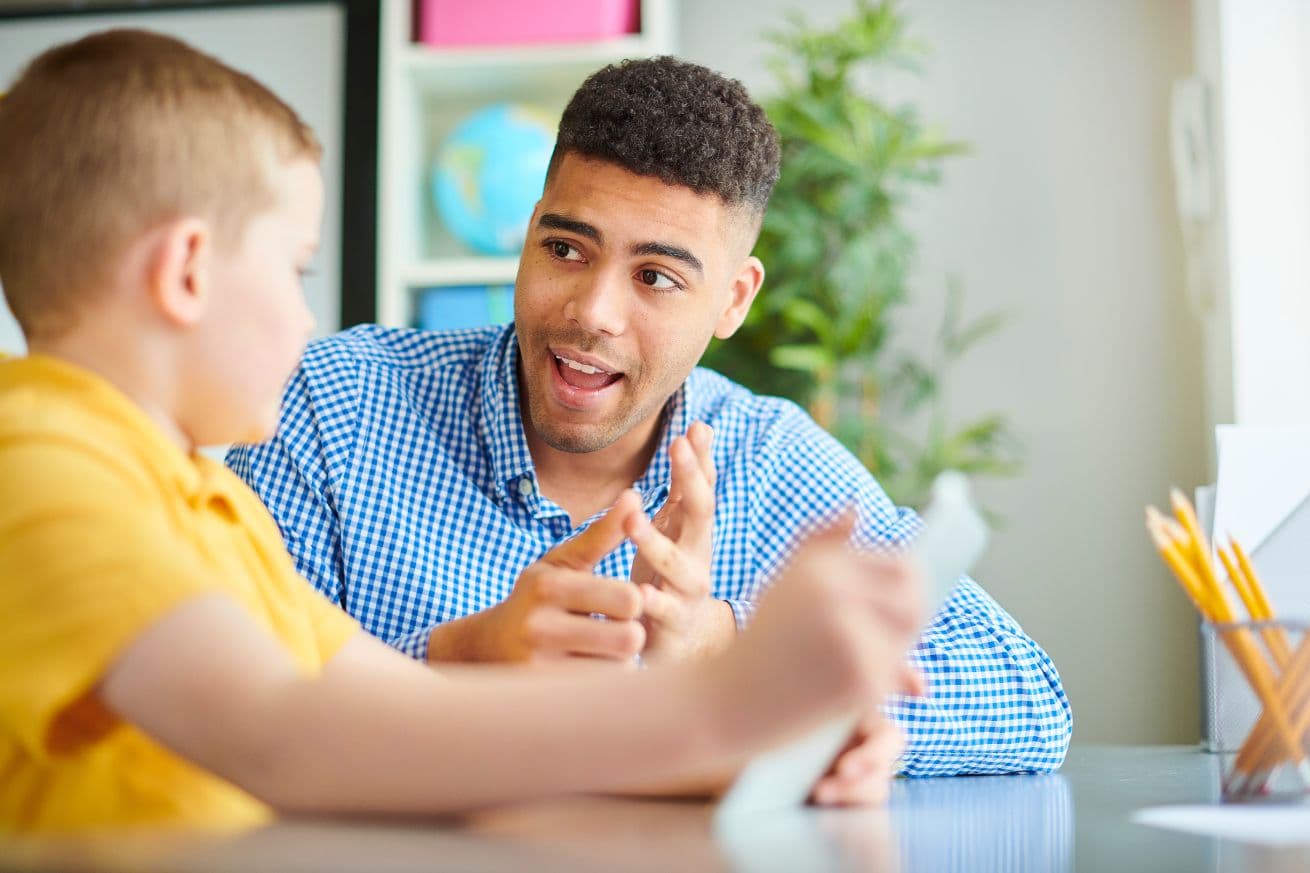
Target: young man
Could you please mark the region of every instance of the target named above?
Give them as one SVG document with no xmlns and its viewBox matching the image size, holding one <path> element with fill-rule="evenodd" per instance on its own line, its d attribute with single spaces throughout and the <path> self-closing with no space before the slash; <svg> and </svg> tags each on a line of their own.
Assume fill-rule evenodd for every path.
<svg viewBox="0 0 1310 873">
<path fill-rule="evenodd" d="M 910 682 L 894 665 L 912 638 L 914 586 L 901 562 L 861 560 L 846 549 L 839 529 L 805 546 L 743 640 L 707 662 L 634 672 L 606 670 L 439 676 L 377 642 L 298 577 L 265 507 L 228 469 L 196 452 L 198 446 L 264 438 L 274 428 L 280 394 L 312 328 L 299 279 L 316 246 L 323 198 L 316 140 L 294 113 L 256 82 L 168 37 L 118 30 L 53 49 L 35 60 L 0 103 L 0 280 L 31 354 L 0 366 L 0 830 L 77 830 L 128 825 L 236 827 L 264 821 L 272 808 L 316 812 L 435 813 L 557 792 L 694 781 L 726 771 L 753 751 Z M 660 573 L 677 571 L 682 549 L 652 528 L 635 495 L 624 492 L 602 522 L 545 555 L 554 580 L 580 575 L 630 534 Z M 614 589 L 602 608 L 625 619 L 640 616 L 641 602 L 631 586 Z"/>
<path fill-rule="evenodd" d="M 509 661 L 573 655 L 656 662 L 698 657 L 722 649 L 750 619 L 753 597 L 777 575 L 793 539 L 815 519 L 854 502 L 858 512 L 857 537 L 871 550 L 897 550 L 920 529 L 914 513 L 894 506 L 860 464 L 792 403 L 753 395 L 713 372 L 694 368 L 712 336 L 728 337 L 739 327 L 764 279 L 764 265 L 750 254 L 780 165 L 776 133 L 739 84 L 676 58 L 658 58 L 605 68 L 585 81 L 564 113 L 549 173 L 521 255 L 512 326 L 441 334 L 363 327 L 311 345 L 289 388 L 277 438 L 263 446 L 234 448 L 228 463 L 260 494 L 277 520 L 302 573 L 376 635 L 420 660 Z M 1054 667 L 1038 646 L 972 580 L 963 580 L 921 641 L 915 658 L 935 690 L 930 698 L 898 701 L 890 711 L 910 733 L 904 771 L 913 774 L 1049 770 L 1061 763 L 1071 733 L 1070 711 Z M 694 558 L 672 574 L 657 574 L 631 543 L 601 560 L 595 577 L 553 578 L 537 558 L 586 527 L 626 488 L 636 488 L 645 511 Z M 607 611 L 604 602 L 630 578 L 641 585 L 643 622 Z"/>
</svg>

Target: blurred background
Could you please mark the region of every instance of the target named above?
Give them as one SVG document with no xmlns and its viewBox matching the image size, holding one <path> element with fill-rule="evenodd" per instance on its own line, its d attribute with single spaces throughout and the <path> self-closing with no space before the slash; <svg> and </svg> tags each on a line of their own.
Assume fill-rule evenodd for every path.
<svg viewBox="0 0 1310 873">
<path fill-rule="evenodd" d="M 516 0 L 120 3 L 0 3 L 0 73 L 6 81 L 44 46 L 113 24 L 163 27 L 263 78 L 302 112 L 326 140 L 329 211 L 319 284 L 311 289 L 322 333 L 363 320 L 435 328 L 508 320 L 522 224 L 536 197 L 559 110 L 586 73 L 620 58 L 671 52 L 740 79 L 775 115 L 788 149 L 819 148 L 831 173 L 821 190 L 851 193 L 840 209 L 781 185 L 762 244 L 769 273 L 753 324 L 712 359 L 736 378 L 797 393 L 909 502 L 937 467 L 960 464 L 977 472 L 978 493 L 998 524 L 991 548 L 975 575 L 1053 656 L 1075 706 L 1075 741 L 1194 742 L 1199 734 L 1196 617 L 1161 567 L 1143 531 L 1142 507 L 1213 479 L 1213 424 L 1305 422 L 1310 416 L 1310 72 L 1305 66 L 1310 4 L 1293 0 L 990 0 L 906 0 L 891 5 L 840 0 L 571 0 L 545 4 Z M 806 275 L 801 229 L 834 217 L 847 222 L 842 251 L 820 254 L 813 294 L 788 274 Z M 853 53 L 845 91 L 814 89 L 834 45 Z M 838 336 L 821 328 L 854 312 L 868 315 L 862 332 Z M 0 318 L 0 348 L 22 349 L 11 323 Z M 843 141 L 873 150 L 847 154 Z"/>
</svg>

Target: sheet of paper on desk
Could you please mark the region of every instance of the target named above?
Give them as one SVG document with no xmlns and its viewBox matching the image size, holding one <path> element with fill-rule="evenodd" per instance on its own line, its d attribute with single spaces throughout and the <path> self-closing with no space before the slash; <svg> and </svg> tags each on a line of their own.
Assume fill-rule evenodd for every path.
<svg viewBox="0 0 1310 873">
<path fill-rule="evenodd" d="M 1134 822 L 1156 827 L 1218 837 L 1235 841 L 1282 847 L 1297 846 L 1310 846 L 1310 807 L 1296 805 L 1290 806 L 1232 805 L 1193 805 L 1156 807 L 1140 810 L 1133 817 Z"/>
</svg>

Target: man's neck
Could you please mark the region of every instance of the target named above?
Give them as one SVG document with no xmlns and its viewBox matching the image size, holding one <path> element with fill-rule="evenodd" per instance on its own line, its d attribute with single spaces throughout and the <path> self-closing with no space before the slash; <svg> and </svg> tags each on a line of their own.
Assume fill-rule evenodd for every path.
<svg viewBox="0 0 1310 873">
<path fill-rule="evenodd" d="M 568 514 L 575 527 L 598 512 L 612 505 L 623 491 L 631 486 L 645 473 L 660 439 L 664 418 L 663 410 L 639 424 L 612 444 L 594 452 L 573 453 L 554 449 L 541 439 L 528 421 L 524 420 L 524 431 L 537 474 L 538 486 L 542 494 L 561 506 Z"/>
</svg>

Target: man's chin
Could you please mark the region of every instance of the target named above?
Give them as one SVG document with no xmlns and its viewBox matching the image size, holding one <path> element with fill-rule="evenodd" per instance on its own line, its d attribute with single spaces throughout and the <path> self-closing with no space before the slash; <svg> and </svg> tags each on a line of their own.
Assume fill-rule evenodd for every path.
<svg viewBox="0 0 1310 873">
<path fill-rule="evenodd" d="M 615 433 L 609 428 L 599 425 L 583 427 L 558 427 L 551 425 L 537 425 L 535 429 L 539 438 L 548 446 L 558 451 L 575 454 L 591 453 L 606 448 L 614 443 L 620 434 Z"/>
</svg>

